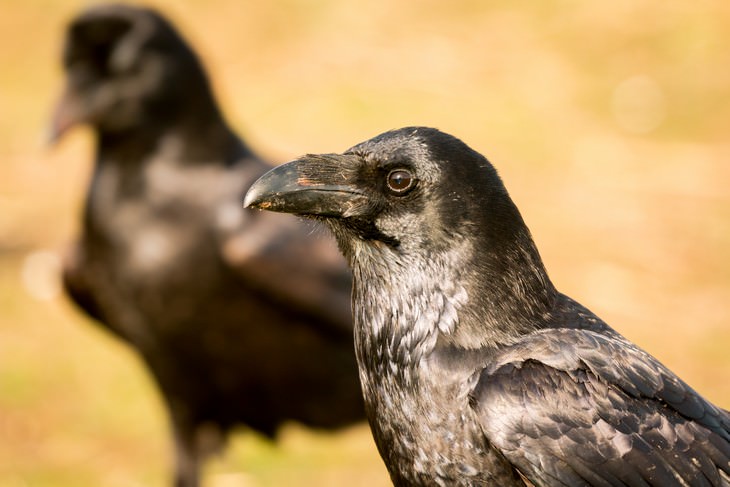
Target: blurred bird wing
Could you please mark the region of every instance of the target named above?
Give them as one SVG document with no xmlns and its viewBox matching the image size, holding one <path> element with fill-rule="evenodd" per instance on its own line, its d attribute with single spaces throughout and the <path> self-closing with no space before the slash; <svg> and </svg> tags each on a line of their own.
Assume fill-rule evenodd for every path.
<svg viewBox="0 0 730 487">
<path fill-rule="evenodd" d="M 352 336 L 350 295 L 351 291 L 351 274 L 332 239 L 323 234 L 319 235 L 314 223 L 301 221 L 288 215 L 247 210 L 247 220 L 238 232 L 229 235 L 223 241 L 222 254 L 225 261 L 233 271 L 249 285 L 285 306 L 291 306 L 302 312 L 313 316 L 339 335 Z"/>
<path fill-rule="evenodd" d="M 89 262 L 81 242 L 77 241 L 68 248 L 63 255 L 62 282 L 65 292 L 76 305 L 93 319 L 102 324 L 105 329 L 113 333 L 120 338 L 133 343 L 146 343 L 148 336 L 144 332 L 144 326 L 140 326 L 140 321 L 135 309 L 120 303 L 108 289 L 106 285 L 108 276 L 104 275 L 105 270 L 103 266 L 94 266 Z M 126 321 L 110 319 L 114 316 L 121 317 Z M 109 313 L 110 309 L 114 309 L 116 313 Z M 121 322 L 127 324 L 122 327 Z"/>
<path fill-rule="evenodd" d="M 688 479 L 690 485 L 724 485 L 722 470 L 730 480 L 730 416 L 704 399 L 652 357 L 620 336 L 605 336 L 590 331 L 564 329 L 539 332 L 501 354 L 497 361 L 482 371 L 472 396 L 472 403 L 485 436 L 532 482 L 554 485 L 686 485 L 677 478 Z"/>
</svg>

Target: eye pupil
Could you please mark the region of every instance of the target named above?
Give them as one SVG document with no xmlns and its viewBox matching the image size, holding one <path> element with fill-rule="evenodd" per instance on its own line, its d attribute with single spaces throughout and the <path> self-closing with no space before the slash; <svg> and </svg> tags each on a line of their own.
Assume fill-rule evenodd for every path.
<svg viewBox="0 0 730 487">
<path fill-rule="evenodd" d="M 412 175 L 409 171 L 402 169 L 397 169 L 392 171 L 388 174 L 387 183 L 390 190 L 396 193 L 402 193 L 411 188 L 414 182 L 414 179 Z"/>
</svg>

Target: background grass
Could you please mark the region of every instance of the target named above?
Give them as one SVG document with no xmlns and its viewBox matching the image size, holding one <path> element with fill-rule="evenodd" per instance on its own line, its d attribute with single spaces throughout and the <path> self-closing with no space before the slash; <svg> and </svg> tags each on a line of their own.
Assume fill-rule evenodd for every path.
<svg viewBox="0 0 730 487">
<path fill-rule="evenodd" d="M 411 124 L 436 126 L 461 138 L 496 164 L 534 235 L 555 283 L 668 365 L 709 399 L 730 408 L 730 161 L 730 4 L 722 1 L 675 2 L 622 0 L 506 1 L 343 1 L 161 0 L 154 3 L 175 21 L 204 59 L 229 120 L 260 153 L 279 163 L 306 152 L 339 151 L 385 130 Z M 88 130 L 78 129 L 52 150 L 42 144 L 43 129 L 62 84 L 58 58 L 65 22 L 86 3 L 73 0 L 5 0 L 0 18 L 0 323 L 0 487 L 165 486 L 171 462 L 166 424 L 159 398 L 134 353 L 83 318 L 58 293 L 59 254 L 77 231 L 78 217 L 91 166 L 93 141 Z M 275 445 L 245 430 L 233 437 L 230 450 L 206 469 L 206 484 L 213 487 L 300 485 L 389 485 L 365 425 L 328 436 L 291 425 Z"/>
</svg>

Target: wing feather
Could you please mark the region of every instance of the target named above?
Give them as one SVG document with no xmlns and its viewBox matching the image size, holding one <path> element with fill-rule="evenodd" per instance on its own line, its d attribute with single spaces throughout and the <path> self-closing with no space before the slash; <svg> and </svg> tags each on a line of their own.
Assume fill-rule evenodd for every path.
<svg viewBox="0 0 730 487">
<path fill-rule="evenodd" d="M 602 335 L 591 330 L 565 330 L 540 331 L 502 352 L 481 374 L 471 400 L 487 438 L 529 479 L 538 484 L 562 485 L 701 486 L 722 486 L 721 473 L 730 474 L 730 419 L 727 413 L 709 403 L 652 357 L 618 335 Z"/>
</svg>

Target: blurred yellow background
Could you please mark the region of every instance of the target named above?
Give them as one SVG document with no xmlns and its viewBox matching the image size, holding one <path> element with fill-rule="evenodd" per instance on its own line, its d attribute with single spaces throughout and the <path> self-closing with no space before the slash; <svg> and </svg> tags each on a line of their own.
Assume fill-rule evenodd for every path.
<svg viewBox="0 0 730 487">
<path fill-rule="evenodd" d="M 278 163 L 306 152 L 337 152 L 388 129 L 413 124 L 435 126 L 461 138 L 495 163 L 531 229 L 555 284 L 665 363 L 714 403 L 730 409 L 730 27 L 730 3 L 725 1 L 603 0 L 521 1 L 346 1 L 160 0 L 152 3 L 173 20 L 205 61 L 228 119 L 256 151 Z M 0 17 L 0 394 L 0 487 L 53 486 L 161 486 L 167 483 L 171 462 L 167 427 L 158 395 L 132 352 L 82 317 L 58 292 L 58 257 L 77 231 L 78 218 L 91 167 L 93 143 L 89 130 L 77 130 L 53 150 L 43 144 L 43 131 L 62 82 L 59 57 L 65 22 L 87 3 L 73 0 L 5 0 Z M 207 486 L 388 486 L 386 474 L 365 425 L 330 436 L 290 426 L 276 445 L 245 431 L 235 436 L 227 454 L 206 469 Z"/>
</svg>

